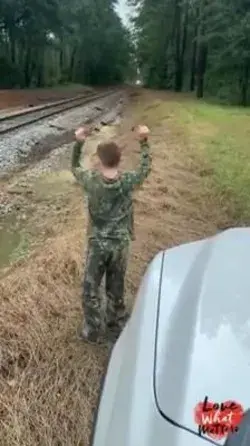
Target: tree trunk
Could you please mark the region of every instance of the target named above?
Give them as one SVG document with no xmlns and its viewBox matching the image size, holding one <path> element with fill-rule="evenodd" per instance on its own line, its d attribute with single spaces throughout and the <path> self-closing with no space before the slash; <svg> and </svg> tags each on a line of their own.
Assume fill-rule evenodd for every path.
<svg viewBox="0 0 250 446">
<path fill-rule="evenodd" d="M 181 92 L 182 74 L 180 69 L 181 67 L 181 11 L 180 0 L 176 0 L 175 13 L 175 30 L 176 34 L 175 53 L 175 91 L 179 92 L 180 90 Z"/>
<path fill-rule="evenodd" d="M 167 88 L 168 80 L 168 51 L 169 39 L 167 34 L 166 32 L 166 36 L 163 42 L 162 52 L 162 56 L 161 61 L 159 65 L 159 70 L 160 76 L 159 87 L 165 89 Z"/>
<path fill-rule="evenodd" d="M 176 23 L 176 55 L 175 60 L 176 64 L 175 79 L 175 91 L 182 91 L 183 87 L 183 73 L 184 61 L 187 43 L 188 24 L 189 14 L 189 5 L 187 1 L 185 5 L 185 10 L 183 20 L 183 32 L 182 34 L 181 23 L 182 10 L 180 0 L 177 0 L 176 9 L 175 19 Z"/>
<path fill-rule="evenodd" d="M 59 60 L 60 69 L 61 73 L 62 73 L 64 69 L 64 42 L 62 38 L 61 43 L 60 51 Z"/>
<path fill-rule="evenodd" d="M 73 49 L 72 54 L 71 52 L 70 64 L 68 80 L 70 82 L 74 80 L 75 63 L 75 59 L 77 51 L 77 47 L 75 46 Z"/>
<path fill-rule="evenodd" d="M 208 49 L 207 45 L 204 41 L 202 44 L 200 44 L 198 60 L 197 69 L 197 98 L 203 98 L 204 94 L 204 79 L 206 70 L 207 60 Z"/>
<path fill-rule="evenodd" d="M 198 22 L 199 12 L 197 8 L 197 10 L 195 19 L 194 38 L 192 44 L 192 54 L 191 69 L 190 86 L 190 90 L 193 91 L 195 90 L 195 79 L 196 75 L 197 55 L 197 49 L 198 29 Z"/>
<path fill-rule="evenodd" d="M 200 24 L 199 46 L 198 54 L 197 71 L 197 98 L 203 98 L 204 94 L 204 79 L 206 71 L 208 51 L 208 45 L 206 39 L 206 12 L 207 0 L 204 0 L 202 14 L 198 14 L 200 15 L 200 20 L 201 26 Z"/>
<path fill-rule="evenodd" d="M 182 48 L 180 62 L 179 68 L 180 72 L 180 90 L 184 89 L 183 88 L 184 62 L 187 44 L 188 27 L 189 15 L 189 5 L 187 1 L 186 6 L 186 8 L 184 18 L 183 29 Z"/>
<path fill-rule="evenodd" d="M 195 85 L 196 69 L 197 51 L 197 43 L 196 38 L 195 41 L 193 43 L 192 57 L 191 68 L 190 88 L 190 92 L 191 90 L 193 92 L 195 89 Z"/>
<path fill-rule="evenodd" d="M 249 80 L 249 76 L 250 66 L 249 61 L 246 61 L 245 66 L 243 72 L 242 80 L 241 85 L 241 105 L 245 107 L 247 106 L 248 102 L 248 94 Z"/>
<path fill-rule="evenodd" d="M 43 87 L 45 83 L 44 82 L 44 52 L 41 48 L 40 52 L 38 65 L 37 70 L 37 87 L 39 87 L 39 88 Z"/>
<path fill-rule="evenodd" d="M 25 59 L 24 75 L 25 81 L 25 86 L 28 87 L 30 86 L 31 80 L 30 66 L 31 64 L 31 47 L 28 45 L 26 52 Z"/>
<path fill-rule="evenodd" d="M 15 65 L 16 63 L 16 44 L 15 40 L 11 34 L 10 37 L 10 44 L 11 60 L 12 64 Z"/>
<path fill-rule="evenodd" d="M 165 51 L 164 58 L 164 62 L 162 66 L 162 72 L 160 82 L 160 88 L 166 89 L 167 88 L 168 72 L 168 63 L 166 53 Z"/>
</svg>

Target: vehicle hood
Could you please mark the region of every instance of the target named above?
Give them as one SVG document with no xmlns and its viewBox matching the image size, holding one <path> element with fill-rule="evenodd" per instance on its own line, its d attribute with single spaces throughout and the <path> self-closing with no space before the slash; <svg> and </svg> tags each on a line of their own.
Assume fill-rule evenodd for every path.
<svg viewBox="0 0 250 446">
<path fill-rule="evenodd" d="M 207 396 L 210 401 L 221 403 L 230 400 L 240 403 L 246 411 L 250 405 L 250 388 L 249 384 L 250 370 L 250 228 L 228 230 L 208 239 L 180 246 L 165 252 L 158 311 L 158 325 L 156 339 L 155 372 L 154 381 L 156 402 L 161 413 L 171 421 L 197 433 L 198 429 L 194 417 L 194 407 Z M 224 444 L 225 439 L 216 443 Z"/>
</svg>

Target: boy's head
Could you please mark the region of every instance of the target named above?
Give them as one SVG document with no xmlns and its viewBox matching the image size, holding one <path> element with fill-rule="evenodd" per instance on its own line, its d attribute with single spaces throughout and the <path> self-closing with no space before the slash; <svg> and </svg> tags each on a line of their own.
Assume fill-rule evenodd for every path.
<svg viewBox="0 0 250 446">
<path fill-rule="evenodd" d="M 121 149 L 116 143 L 111 141 L 112 142 L 104 142 L 99 144 L 97 148 L 97 154 L 103 166 L 107 169 L 112 169 L 117 168 L 120 162 L 121 158 Z"/>
</svg>

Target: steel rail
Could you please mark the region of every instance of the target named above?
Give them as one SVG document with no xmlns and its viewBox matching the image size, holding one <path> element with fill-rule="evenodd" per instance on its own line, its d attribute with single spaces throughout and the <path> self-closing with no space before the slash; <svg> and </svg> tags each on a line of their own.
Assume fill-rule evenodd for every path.
<svg viewBox="0 0 250 446">
<path fill-rule="evenodd" d="M 85 95 L 81 97 L 77 97 L 58 102 L 53 104 L 49 104 L 38 109 L 33 109 L 18 113 L 13 115 L 9 115 L 2 118 L 0 118 L 0 122 L 8 121 L 12 121 L 14 122 L 18 121 L 23 117 L 32 117 L 30 119 L 2 128 L 0 123 L 0 136 L 14 131 L 32 124 L 47 118 L 54 115 L 76 108 L 111 95 L 118 91 L 117 89 L 113 89 L 100 94 L 89 95 Z M 42 113 L 47 110 L 50 112 L 47 113 Z"/>
<path fill-rule="evenodd" d="M 34 113 L 37 111 L 41 111 L 47 109 L 53 108 L 53 107 L 69 103 L 73 100 L 81 99 L 84 98 L 88 97 L 91 93 L 90 92 L 86 92 L 85 94 L 78 95 L 73 97 L 57 101 L 47 102 L 46 104 L 28 107 L 13 112 L 2 116 L 0 116 L 0 123 L 3 122 L 16 118 Z"/>
</svg>

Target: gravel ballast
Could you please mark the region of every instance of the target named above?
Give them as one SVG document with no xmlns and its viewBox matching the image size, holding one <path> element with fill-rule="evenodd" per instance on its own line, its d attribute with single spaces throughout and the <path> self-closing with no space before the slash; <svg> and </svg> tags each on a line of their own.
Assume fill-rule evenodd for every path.
<svg viewBox="0 0 250 446">
<path fill-rule="evenodd" d="M 121 93 L 116 93 L 104 98 L 96 100 L 91 103 L 46 119 L 42 121 L 2 136 L 0 142 L 0 177 L 2 177 L 24 163 L 32 161 L 32 153 L 36 160 L 36 151 L 39 152 L 39 157 L 46 156 L 46 153 L 64 144 L 69 142 L 72 137 L 72 132 L 79 126 L 85 123 L 95 122 L 101 117 L 110 116 L 110 111 L 115 110 L 114 114 L 119 114 L 123 101 Z"/>
</svg>

